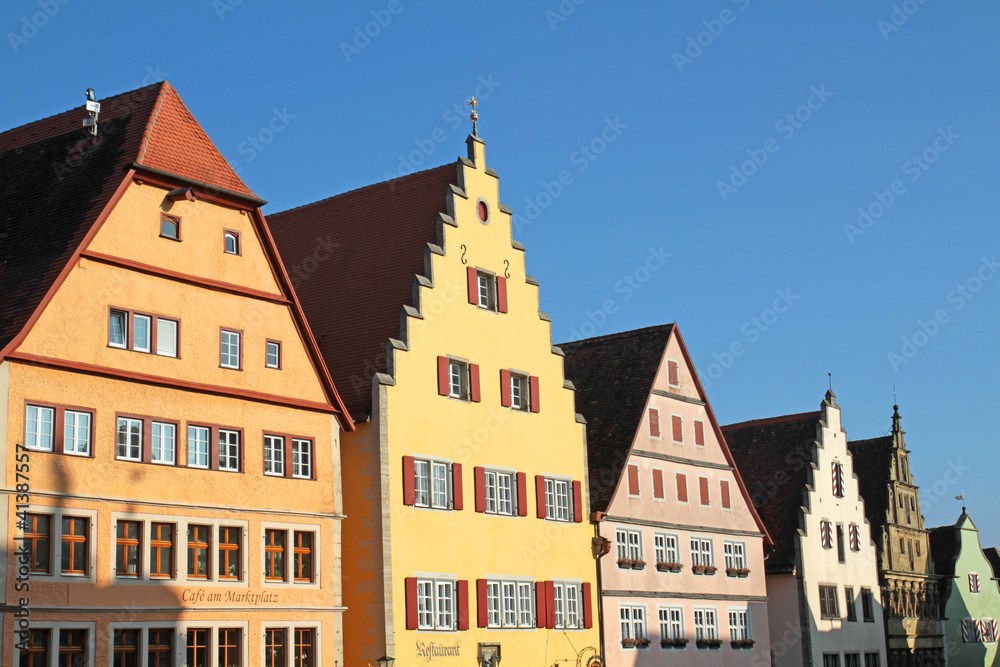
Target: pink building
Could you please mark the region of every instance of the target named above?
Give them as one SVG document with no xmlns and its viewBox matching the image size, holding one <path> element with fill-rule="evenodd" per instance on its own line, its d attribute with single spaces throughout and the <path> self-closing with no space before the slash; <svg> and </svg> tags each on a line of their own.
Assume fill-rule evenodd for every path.
<svg viewBox="0 0 1000 667">
<path fill-rule="evenodd" d="M 566 377 L 576 385 L 577 409 L 587 421 L 591 517 L 596 529 L 595 549 L 607 551 L 597 562 L 603 654 L 607 664 L 622 667 L 671 664 L 710 665 L 769 665 L 769 636 L 764 571 L 764 549 L 770 540 L 748 496 L 676 325 L 664 325 L 564 344 Z"/>
</svg>

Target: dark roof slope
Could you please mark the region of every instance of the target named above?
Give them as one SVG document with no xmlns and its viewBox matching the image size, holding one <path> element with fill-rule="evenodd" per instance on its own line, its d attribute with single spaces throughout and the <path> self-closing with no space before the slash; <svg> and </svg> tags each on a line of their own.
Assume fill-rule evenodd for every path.
<svg viewBox="0 0 1000 667">
<path fill-rule="evenodd" d="M 661 325 L 652 327 L 560 344 L 565 354 L 565 377 L 576 385 L 576 408 L 587 420 L 587 432 L 591 511 L 606 511 L 613 497 L 637 430 L 673 325 Z"/>
<path fill-rule="evenodd" d="M 81 126 L 88 113 L 81 107 L 0 133 L 0 351 L 19 334 L 116 191 L 130 166 L 135 163 L 253 198 L 253 194 L 233 172 L 168 83 L 162 82 L 102 100 L 96 138 Z"/>
<path fill-rule="evenodd" d="M 985 556 L 990 563 L 994 578 L 1000 578 L 1000 551 L 995 547 L 989 547 L 982 550 Z"/>
<path fill-rule="evenodd" d="M 866 517 L 875 534 L 875 528 L 886 523 L 886 513 L 888 509 L 889 495 L 888 489 L 892 478 L 892 455 L 894 447 L 892 435 L 848 442 L 848 447 L 853 459 L 853 469 L 859 480 L 860 493 L 865 502 Z M 876 543 L 881 547 L 880 540 L 876 538 Z"/>
<path fill-rule="evenodd" d="M 720 427 L 753 503 L 775 545 L 766 563 L 768 572 L 789 571 L 795 564 L 795 537 L 800 524 L 799 515 L 812 458 L 817 426 L 821 413 L 817 411 L 738 423 Z"/>
<path fill-rule="evenodd" d="M 374 374 L 386 371 L 386 348 L 389 338 L 399 338 L 401 306 L 412 304 L 414 275 L 424 275 L 424 251 L 428 243 L 437 243 L 437 214 L 446 213 L 449 185 L 457 183 L 458 162 L 366 187 L 268 216 L 268 224 L 329 370 L 351 414 L 360 419 L 371 411 L 371 380 Z"/>
<path fill-rule="evenodd" d="M 929 540 L 931 555 L 935 568 L 935 574 L 945 577 L 954 577 L 954 568 L 960 549 L 960 525 L 965 515 L 954 525 L 931 528 Z"/>
</svg>

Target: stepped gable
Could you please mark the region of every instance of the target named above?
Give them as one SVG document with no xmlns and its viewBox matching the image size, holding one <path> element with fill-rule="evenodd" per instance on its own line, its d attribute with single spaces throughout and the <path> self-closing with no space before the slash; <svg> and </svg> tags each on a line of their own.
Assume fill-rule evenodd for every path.
<svg viewBox="0 0 1000 667">
<path fill-rule="evenodd" d="M 565 377 L 573 382 L 576 388 L 576 410 L 586 417 L 591 503 L 591 511 L 606 511 L 615 493 L 615 487 L 600 483 L 602 471 L 612 471 L 614 480 L 620 479 L 669 338 L 674 325 L 662 325 L 557 345 L 565 352 Z"/>
<path fill-rule="evenodd" d="M 866 518 L 873 528 L 886 524 L 888 508 L 888 487 L 892 479 L 892 457 L 894 446 L 892 435 L 848 442 L 848 447 L 853 459 L 853 469 L 859 480 L 859 488 L 865 503 Z M 875 540 L 880 548 L 882 542 Z"/>
<path fill-rule="evenodd" d="M 793 570 L 796 558 L 795 537 L 800 526 L 800 511 L 804 503 L 803 497 L 811 468 L 813 446 L 821 413 L 817 411 L 732 424 L 720 427 L 754 505 L 773 541 L 773 549 L 766 562 L 767 572 L 785 572 Z"/>
<path fill-rule="evenodd" d="M 253 204 L 262 204 L 230 168 L 168 82 L 161 82 L 102 100 L 96 138 L 81 123 L 88 115 L 83 106 L 0 133 L 0 352 L 5 353 L 8 346 L 23 329 L 112 198 L 132 166 L 165 172 L 249 199 Z"/>
<path fill-rule="evenodd" d="M 455 162 L 349 192 L 268 216 L 268 224 L 329 370 L 350 413 L 361 420 L 372 411 L 371 377 L 387 371 L 386 347 L 390 338 L 400 338 L 400 315 L 403 305 L 412 305 L 415 275 L 425 275 L 425 251 L 428 243 L 438 244 L 438 214 L 446 214 L 449 186 L 457 186 L 460 164 Z"/>
</svg>

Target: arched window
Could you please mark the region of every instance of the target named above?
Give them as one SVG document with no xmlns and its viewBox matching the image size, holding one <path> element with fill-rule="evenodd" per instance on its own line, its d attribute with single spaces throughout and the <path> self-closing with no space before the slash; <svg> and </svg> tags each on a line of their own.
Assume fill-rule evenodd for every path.
<svg viewBox="0 0 1000 667">
<path fill-rule="evenodd" d="M 225 253 L 236 255 L 240 255 L 240 241 L 238 232 L 227 231 L 224 235 L 225 243 Z"/>
</svg>

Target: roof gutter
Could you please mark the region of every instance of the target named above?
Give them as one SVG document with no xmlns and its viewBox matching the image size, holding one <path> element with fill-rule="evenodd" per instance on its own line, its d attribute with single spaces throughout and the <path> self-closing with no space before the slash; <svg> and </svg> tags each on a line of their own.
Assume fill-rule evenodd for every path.
<svg viewBox="0 0 1000 667">
<path fill-rule="evenodd" d="M 159 176 L 170 178 L 179 182 L 198 187 L 211 194 L 218 194 L 233 198 L 247 203 L 254 208 L 258 208 L 267 204 L 267 201 L 203 182 L 187 178 L 168 172 L 152 168 L 133 161 L 129 168 L 140 171 Z"/>
</svg>

